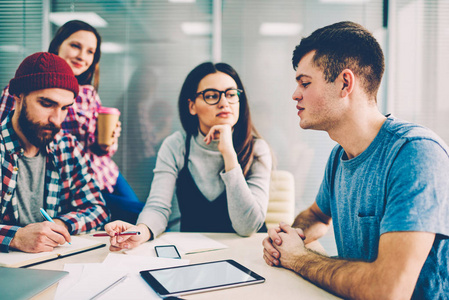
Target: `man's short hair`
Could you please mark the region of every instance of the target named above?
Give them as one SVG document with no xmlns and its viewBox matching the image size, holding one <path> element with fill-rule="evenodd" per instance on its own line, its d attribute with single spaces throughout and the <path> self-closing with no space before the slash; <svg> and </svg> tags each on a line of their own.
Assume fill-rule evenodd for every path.
<svg viewBox="0 0 449 300">
<path fill-rule="evenodd" d="M 315 50 L 316 52 L 313 58 L 313 64 L 323 71 L 326 82 L 333 82 L 344 69 L 350 69 L 355 75 L 361 79 L 363 88 L 368 95 L 375 98 L 380 85 L 385 66 L 384 63 L 384 56 L 380 45 L 370 32 L 362 26 L 356 23 L 346 21 L 333 24 L 319 29 L 315 31 L 308 37 L 302 38 L 300 44 L 296 46 L 292 57 L 293 68 L 296 70 L 298 64 L 303 57 L 308 53 Z"/>
</svg>

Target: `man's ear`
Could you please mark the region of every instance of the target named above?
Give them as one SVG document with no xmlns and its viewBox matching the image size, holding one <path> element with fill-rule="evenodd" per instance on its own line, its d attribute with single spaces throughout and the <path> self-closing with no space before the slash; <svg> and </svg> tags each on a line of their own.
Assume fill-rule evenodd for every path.
<svg viewBox="0 0 449 300">
<path fill-rule="evenodd" d="M 19 115 L 21 112 L 25 95 L 23 93 L 19 95 L 12 95 L 15 103 L 14 104 L 14 115 Z"/>
<path fill-rule="evenodd" d="M 25 96 L 22 92 L 20 95 L 13 95 L 13 96 L 15 103 L 15 108 L 16 110 L 20 110 L 22 106 Z"/>
<path fill-rule="evenodd" d="M 341 81 L 342 86 L 341 89 L 341 97 L 346 97 L 353 92 L 353 91 L 355 84 L 355 76 L 353 72 L 349 69 L 344 69 L 340 74 L 339 76 Z"/>
<path fill-rule="evenodd" d="M 15 95 L 12 95 L 15 102 L 17 103 L 21 101 L 21 96 L 18 96 L 14 94 Z M 23 95 L 22 93 L 21 95 Z"/>
<path fill-rule="evenodd" d="M 189 111 L 191 115 L 196 115 L 197 113 L 196 114 L 195 102 L 189 99 L 188 98 L 189 106 Z"/>
</svg>

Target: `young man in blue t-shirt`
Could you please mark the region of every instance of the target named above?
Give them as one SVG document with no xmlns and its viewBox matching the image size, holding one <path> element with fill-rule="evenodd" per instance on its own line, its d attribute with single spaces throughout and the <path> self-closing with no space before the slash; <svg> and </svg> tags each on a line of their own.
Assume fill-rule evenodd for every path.
<svg viewBox="0 0 449 300">
<path fill-rule="evenodd" d="M 373 36 L 363 26 L 350 22 L 341 22 L 317 30 L 299 43 L 293 54 L 293 65 L 296 71 L 297 87 L 293 95 L 297 105 L 301 128 L 323 130 L 339 144 L 333 150 L 327 164 L 325 175 L 315 202 L 306 210 L 300 213 L 291 227 L 281 222 L 279 228 L 269 230 L 268 236 L 264 241 L 264 258 L 267 264 L 291 269 L 312 282 L 331 292 L 344 298 L 359 299 L 444 299 L 449 295 L 448 257 L 449 253 L 449 165 L 448 146 L 435 134 L 426 128 L 388 116 L 384 116 L 378 111 L 376 98 L 384 68 L 384 58 L 381 48 Z M 327 230 L 332 220 L 338 251 L 338 258 L 330 258 L 308 250 L 304 245 L 321 237 Z"/>
</svg>

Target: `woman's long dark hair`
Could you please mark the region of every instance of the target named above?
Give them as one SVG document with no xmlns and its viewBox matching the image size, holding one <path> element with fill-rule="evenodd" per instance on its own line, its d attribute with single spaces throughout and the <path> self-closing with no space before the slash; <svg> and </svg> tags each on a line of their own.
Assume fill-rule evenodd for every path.
<svg viewBox="0 0 449 300">
<path fill-rule="evenodd" d="M 234 148 L 238 156 L 238 160 L 245 176 L 247 175 L 254 158 L 254 139 L 260 137 L 251 120 L 250 111 L 245 90 L 241 81 L 236 71 L 229 65 L 225 63 L 220 63 L 214 64 L 210 62 L 206 62 L 199 65 L 192 70 L 186 78 L 182 87 L 179 98 L 178 106 L 181 123 L 186 133 L 194 136 L 198 135 L 199 121 L 197 116 L 190 114 L 189 107 L 189 99 L 195 102 L 195 97 L 199 83 L 206 76 L 213 73 L 221 72 L 226 74 L 233 78 L 237 85 L 237 88 L 243 90 L 239 97 L 240 106 L 239 111 L 239 118 L 233 129 L 233 140 Z"/>
<path fill-rule="evenodd" d="M 92 64 L 85 72 L 77 76 L 76 77 L 80 85 L 92 84 L 92 79 L 94 79 L 94 83 L 93 85 L 96 90 L 98 90 L 99 82 L 99 62 L 101 54 L 101 38 L 96 29 L 90 25 L 82 21 L 77 20 L 73 20 L 66 23 L 59 28 L 56 34 L 50 44 L 48 52 L 58 55 L 59 49 L 61 44 L 70 36 L 74 33 L 82 30 L 91 32 L 95 34 L 97 41 L 97 45 Z"/>
</svg>

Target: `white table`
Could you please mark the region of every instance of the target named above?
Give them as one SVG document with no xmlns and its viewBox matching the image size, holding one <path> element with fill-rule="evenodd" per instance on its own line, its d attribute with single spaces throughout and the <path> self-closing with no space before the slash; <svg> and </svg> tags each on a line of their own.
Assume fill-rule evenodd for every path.
<svg viewBox="0 0 449 300">
<path fill-rule="evenodd" d="M 220 250 L 186 255 L 182 258 L 189 259 L 191 263 L 197 263 L 216 260 L 233 259 L 266 279 L 264 283 L 183 296 L 182 299 L 212 299 L 216 300 L 225 299 L 268 299 L 272 300 L 285 299 L 340 299 L 305 280 L 296 274 L 286 269 L 268 266 L 263 259 L 262 255 L 262 241 L 267 235 L 263 233 L 255 234 L 248 238 L 242 238 L 235 234 L 211 233 L 203 233 L 207 236 L 228 246 L 230 248 Z M 65 263 L 101 263 L 109 253 L 108 246 L 102 248 L 37 265 L 31 268 L 42 269 L 62 270 Z M 56 285 L 33 298 L 36 299 L 53 299 L 56 291 Z M 311 246 L 316 250 L 320 250 L 324 251 L 318 242 Z M 108 238 L 101 238 L 108 244 Z"/>
</svg>

